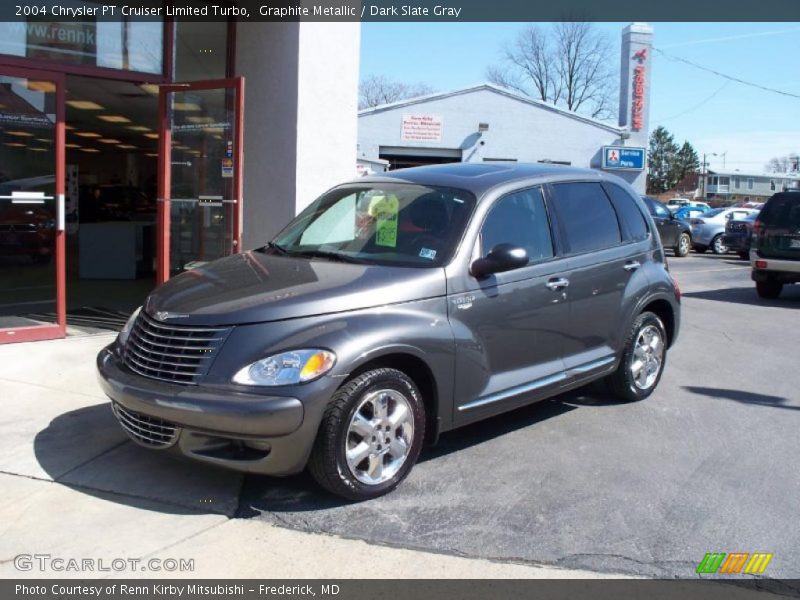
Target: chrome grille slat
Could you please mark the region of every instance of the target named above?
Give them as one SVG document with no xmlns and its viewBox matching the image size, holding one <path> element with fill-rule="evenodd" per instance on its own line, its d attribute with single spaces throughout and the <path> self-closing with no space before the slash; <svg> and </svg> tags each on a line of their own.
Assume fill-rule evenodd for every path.
<svg viewBox="0 0 800 600">
<path fill-rule="evenodd" d="M 129 369 L 145 377 L 180 385 L 196 384 L 201 377 L 207 373 L 217 352 L 230 332 L 232 328 L 185 326 L 157 323 L 142 311 L 134 323 L 123 351 L 123 359 Z"/>
<path fill-rule="evenodd" d="M 196 371 L 197 362 L 180 363 L 158 359 L 158 360 L 153 359 L 141 354 L 135 347 L 132 346 L 127 349 L 134 353 L 139 358 L 144 361 L 153 362 L 160 364 L 178 367 L 188 368 L 192 372 Z M 195 362 L 196 359 L 189 357 L 184 357 Z M 158 356 L 166 356 L 165 354 L 161 354 Z"/>
<path fill-rule="evenodd" d="M 178 426 L 174 424 L 155 417 L 140 414 L 129 410 L 116 403 L 112 403 L 113 412 L 124 431 L 136 442 L 141 445 L 152 448 L 168 448 L 176 442 L 179 432 Z"/>
<path fill-rule="evenodd" d="M 227 328 L 198 327 L 178 326 L 168 325 L 155 321 L 142 312 L 143 319 L 149 326 L 161 329 L 172 330 L 179 329 L 184 332 L 190 332 L 209 333 L 226 331 Z"/>
</svg>

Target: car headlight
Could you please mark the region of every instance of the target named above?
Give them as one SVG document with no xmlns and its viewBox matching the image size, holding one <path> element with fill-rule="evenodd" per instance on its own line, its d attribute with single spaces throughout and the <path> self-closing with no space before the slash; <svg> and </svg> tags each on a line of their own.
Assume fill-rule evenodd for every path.
<svg viewBox="0 0 800 600">
<path fill-rule="evenodd" d="M 142 307 L 140 305 L 131 315 L 118 335 L 117 341 L 120 346 L 124 346 L 128 339 L 131 330 L 133 326 L 136 319 L 141 311 Z"/>
<path fill-rule="evenodd" d="M 285 352 L 262 359 L 244 367 L 235 374 L 232 381 L 237 384 L 260 386 L 281 386 L 309 382 L 327 373 L 335 364 L 336 356 L 331 352 L 319 349 L 304 349 Z"/>
</svg>

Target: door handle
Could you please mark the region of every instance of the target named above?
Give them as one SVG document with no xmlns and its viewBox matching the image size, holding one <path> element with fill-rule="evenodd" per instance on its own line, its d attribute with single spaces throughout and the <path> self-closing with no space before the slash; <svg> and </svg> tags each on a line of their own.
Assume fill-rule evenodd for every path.
<svg viewBox="0 0 800 600">
<path fill-rule="evenodd" d="M 569 286 L 569 280 L 565 278 L 555 278 L 550 280 L 545 284 L 550 290 L 555 291 L 565 288 Z"/>
<path fill-rule="evenodd" d="M 623 268 L 627 271 L 630 272 L 634 271 L 640 267 L 641 263 L 637 261 L 630 261 L 625 264 Z"/>
</svg>

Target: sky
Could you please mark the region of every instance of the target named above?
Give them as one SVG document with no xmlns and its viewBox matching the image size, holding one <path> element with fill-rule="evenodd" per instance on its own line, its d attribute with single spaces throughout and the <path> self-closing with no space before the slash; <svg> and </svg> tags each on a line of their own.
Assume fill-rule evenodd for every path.
<svg viewBox="0 0 800 600">
<path fill-rule="evenodd" d="M 761 172 L 770 158 L 800 151 L 800 97 L 790 97 L 742 85 L 654 53 L 652 64 L 650 130 L 661 124 L 672 133 L 679 144 L 686 140 L 692 143 L 702 159 L 704 153 L 721 155 L 707 157 L 709 168 Z M 525 23 L 363 23 L 361 34 L 361 77 L 380 75 L 407 83 L 425 83 L 438 91 L 453 90 L 484 82 L 487 67 L 500 61 L 503 46 L 523 27 Z M 650 23 L 655 31 L 654 46 L 666 53 L 740 79 L 800 96 L 800 23 Z M 596 23 L 597 29 L 607 34 L 614 50 L 609 59 L 619 68 L 621 32 L 628 23 Z"/>
</svg>

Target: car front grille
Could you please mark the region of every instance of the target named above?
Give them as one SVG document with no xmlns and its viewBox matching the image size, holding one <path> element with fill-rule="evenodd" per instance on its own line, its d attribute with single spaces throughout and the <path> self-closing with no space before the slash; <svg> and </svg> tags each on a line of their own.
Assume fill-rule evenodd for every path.
<svg viewBox="0 0 800 600">
<path fill-rule="evenodd" d="M 140 414 L 122 407 L 116 403 L 112 403 L 113 412 L 123 429 L 133 440 L 141 445 L 151 448 L 168 448 L 176 442 L 179 430 L 175 424 L 161 419 Z"/>
<path fill-rule="evenodd" d="M 208 372 L 217 352 L 232 328 L 223 328 L 178 326 L 156 322 L 142 310 L 134 323 L 127 341 L 123 349 L 124 362 L 129 369 L 143 376 L 172 383 L 192 385 Z"/>
</svg>

